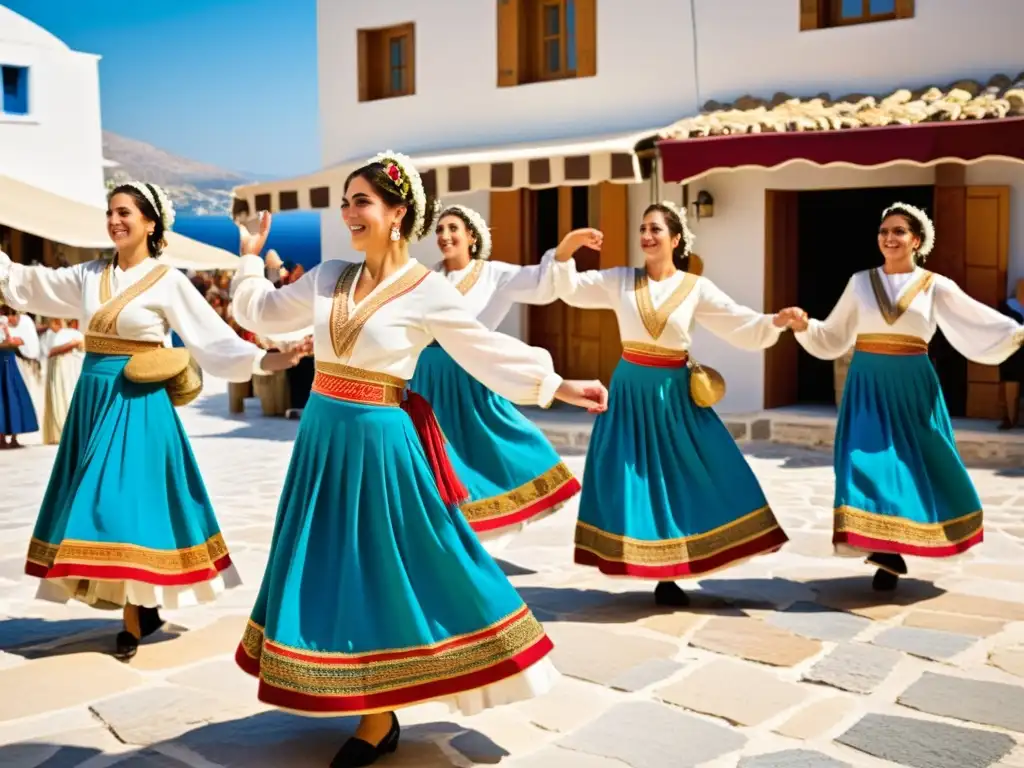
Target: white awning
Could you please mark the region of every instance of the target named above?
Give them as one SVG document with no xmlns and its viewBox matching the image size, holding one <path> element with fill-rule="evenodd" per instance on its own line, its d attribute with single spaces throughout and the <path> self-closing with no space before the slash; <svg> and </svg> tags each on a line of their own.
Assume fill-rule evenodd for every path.
<svg viewBox="0 0 1024 768">
<path fill-rule="evenodd" d="M 105 213 L 102 209 L 64 197 L 12 178 L 0 174 L 0 224 L 49 240 L 78 248 L 108 250 L 112 247 L 106 231 Z M 228 251 L 170 232 L 167 236 L 168 246 L 161 257 L 162 261 L 175 268 L 202 270 L 232 270 L 237 268 L 239 258 Z"/>
<path fill-rule="evenodd" d="M 654 139 L 663 126 L 651 129 L 584 139 L 522 144 L 412 155 L 412 160 L 422 175 L 427 193 L 443 199 L 476 191 L 504 191 L 525 188 L 538 189 L 563 186 L 587 186 L 603 182 L 630 184 L 643 182 L 641 166 L 635 150 L 638 144 L 647 139 Z M 260 210 L 279 211 L 325 209 L 339 206 L 347 175 L 367 161 L 364 156 L 315 173 L 291 179 L 241 186 L 235 189 L 234 216 L 241 217 Z"/>
</svg>

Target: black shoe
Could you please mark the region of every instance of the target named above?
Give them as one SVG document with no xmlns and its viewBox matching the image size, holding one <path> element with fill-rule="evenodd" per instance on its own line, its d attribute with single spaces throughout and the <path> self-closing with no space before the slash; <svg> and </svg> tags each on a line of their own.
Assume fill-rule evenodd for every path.
<svg viewBox="0 0 1024 768">
<path fill-rule="evenodd" d="M 875 553 L 866 559 L 867 563 L 896 576 L 903 576 L 907 575 L 908 571 L 906 563 L 901 555 L 892 553 Z"/>
<path fill-rule="evenodd" d="M 655 603 L 660 606 L 677 607 L 687 607 L 690 603 L 689 598 L 685 592 L 674 582 L 659 582 L 654 592 Z"/>
<path fill-rule="evenodd" d="M 349 738 L 335 756 L 331 764 L 331 768 L 361 768 L 374 764 L 378 759 L 387 754 L 394 753 L 398 746 L 400 734 L 400 726 L 396 715 L 392 712 L 392 725 L 386 736 L 375 746 L 361 739 L 354 737 Z"/>
<path fill-rule="evenodd" d="M 160 616 L 158 608 L 150 608 L 138 606 L 141 637 L 147 637 L 162 628 L 165 622 Z M 131 632 L 124 630 L 116 635 L 115 648 L 115 656 L 123 660 L 129 660 L 136 655 L 140 639 L 135 637 Z"/>
<path fill-rule="evenodd" d="M 879 592 L 890 592 L 896 590 L 899 582 L 899 575 L 895 574 L 890 571 L 879 568 L 876 572 L 872 582 L 872 589 Z"/>
</svg>

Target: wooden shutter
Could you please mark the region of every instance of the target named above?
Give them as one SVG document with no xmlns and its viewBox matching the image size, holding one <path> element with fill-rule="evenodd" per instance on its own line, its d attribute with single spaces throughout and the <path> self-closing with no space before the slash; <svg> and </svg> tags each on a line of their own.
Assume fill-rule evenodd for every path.
<svg viewBox="0 0 1024 768">
<path fill-rule="evenodd" d="M 371 99 L 370 87 L 370 71 L 371 73 L 369 30 L 359 30 L 357 33 L 357 68 L 358 90 L 358 100 L 362 103 Z"/>
<path fill-rule="evenodd" d="M 576 34 L 577 56 L 576 77 L 589 77 L 597 75 L 597 15 L 596 0 L 576 0 Z"/>
<path fill-rule="evenodd" d="M 819 29 L 825 26 L 825 19 L 822 10 L 822 4 L 821 0 L 799 0 L 800 4 L 800 30 L 803 31 Z"/>
<path fill-rule="evenodd" d="M 896 0 L 895 7 L 896 18 L 901 19 L 914 17 L 914 0 Z"/>
<path fill-rule="evenodd" d="M 497 87 L 511 87 L 519 85 L 521 78 L 521 42 L 522 25 L 521 0 L 497 0 L 497 25 L 496 29 L 497 49 Z"/>
<path fill-rule="evenodd" d="M 989 306 L 996 307 L 1006 294 L 1010 219 L 1008 187 L 978 187 L 969 186 L 966 190 L 965 278 L 962 286 L 970 296 Z M 968 363 L 967 418 L 997 419 L 1001 416 L 998 367 Z"/>
<path fill-rule="evenodd" d="M 492 236 L 492 249 L 491 260 L 515 264 L 529 263 L 525 259 L 527 248 L 524 235 L 524 197 L 521 189 L 511 191 L 491 191 L 489 198 L 489 223 Z"/>
<path fill-rule="evenodd" d="M 765 190 L 765 235 L 764 312 L 775 312 L 787 307 L 799 305 L 797 275 L 798 271 L 799 203 L 798 192 L 787 190 Z M 783 334 L 778 343 L 765 351 L 764 364 L 764 408 L 774 408 L 792 405 L 798 403 L 798 376 L 800 348 L 792 334 Z"/>
</svg>

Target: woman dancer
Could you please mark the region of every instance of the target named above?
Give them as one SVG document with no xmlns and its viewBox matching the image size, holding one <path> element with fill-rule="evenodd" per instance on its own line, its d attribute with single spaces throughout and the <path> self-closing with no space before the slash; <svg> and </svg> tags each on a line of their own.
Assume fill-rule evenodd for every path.
<svg viewBox="0 0 1024 768">
<path fill-rule="evenodd" d="M 580 490 L 580 485 L 539 429 L 508 401 L 471 376 L 435 340 L 421 353 L 410 388 L 432 403 L 458 475 L 469 491 L 469 500 L 460 508 L 474 530 L 483 539 L 495 538 L 552 513 Z M 550 264 L 522 266 L 490 261 L 491 239 L 486 223 L 476 211 L 457 204 L 443 208 L 436 229 L 438 244 L 444 258 L 439 269 L 466 299 L 467 308 L 487 328 L 495 331 L 515 303 L 544 305 L 556 299 Z"/>
<path fill-rule="evenodd" d="M 0 289 L 10 306 L 49 315 L 82 317 L 87 324 L 86 355 L 27 556 L 26 573 L 42 579 L 38 597 L 61 602 L 74 598 L 101 609 L 123 607 L 125 628 L 116 638 L 116 652 L 125 659 L 134 655 L 140 638 L 162 626 L 157 606 L 175 608 L 213 599 L 221 590 L 239 584 L 185 432 L 173 408 L 163 369 L 167 361 L 161 350 L 171 328 L 179 334 L 202 367 L 228 380 L 244 380 L 253 374 L 292 366 L 298 356 L 268 355 L 242 340 L 220 319 L 182 274 L 157 260 L 175 216 L 170 201 L 158 186 L 134 182 L 116 187 L 108 199 L 107 230 L 117 252 L 112 262 L 94 261 L 59 269 L 18 265 L 0 252 Z M 141 375 L 130 381 L 125 372 L 130 359 Z"/>
<path fill-rule="evenodd" d="M 829 317 L 824 321 L 810 320 L 797 308 L 791 325 L 800 344 L 815 357 L 834 360 L 855 345 L 837 422 L 834 456 L 836 480 L 833 541 L 838 554 L 869 555 L 867 562 L 877 567 L 873 587 L 882 591 L 895 589 L 907 569 L 903 556 L 946 557 L 961 553 L 983 540 L 982 504 L 956 449 L 955 437 L 939 382 L 928 357 L 928 344 L 938 326 L 955 350 L 974 362 L 995 366 L 1022 347 L 1024 331 L 1019 323 L 970 298 L 952 281 L 918 266 L 935 245 L 935 231 L 924 210 L 897 202 L 883 212 L 877 239 L 884 266 L 854 274 Z"/>
<path fill-rule="evenodd" d="M 43 443 L 47 445 L 59 444 L 75 387 L 81 374 L 85 344 L 84 334 L 61 319 L 51 318 L 49 322 L 49 332 L 44 342 L 43 355 L 47 362 L 45 393 L 45 405 L 43 417 Z"/>
<path fill-rule="evenodd" d="M 575 562 L 611 575 L 657 580 L 654 596 L 658 605 L 685 606 L 690 600 L 673 579 L 709 573 L 753 556 L 776 551 L 787 541 L 749 465 L 713 408 L 697 406 L 690 394 L 692 372 L 688 365 L 694 320 L 739 348 L 758 350 L 775 344 L 786 324 L 785 318 L 762 314 L 736 304 L 709 280 L 683 271 L 694 238 L 685 224 L 684 213 L 668 202 L 648 206 L 639 232 L 646 267 L 577 272 L 572 253 L 582 246 L 600 249 L 602 234 L 592 229 L 573 232 L 557 248 L 555 278 L 560 297 L 573 307 L 614 310 L 625 350 L 612 378 L 608 412 L 596 420 L 587 456 L 575 541 Z"/>
<path fill-rule="evenodd" d="M 1000 365 L 999 371 L 1002 394 L 1003 416 L 998 428 L 1002 430 L 1015 429 L 1019 424 L 1019 411 L 1021 392 L 1021 384 L 1024 380 L 1024 348 L 1014 353 Z M 1014 291 L 999 307 L 1000 312 L 1017 322 L 1024 323 L 1024 277 L 1016 281 Z"/>
<path fill-rule="evenodd" d="M 546 405 L 555 397 L 585 407 L 602 408 L 608 394 L 599 383 L 568 382 L 553 373 L 549 354 L 487 329 L 474 319 L 454 285 L 409 257 L 408 244 L 429 234 L 428 205 L 419 174 L 406 157 L 388 151 L 352 173 L 346 181 L 341 211 L 356 250 L 366 254 L 363 265 L 327 260 L 293 283 L 274 290 L 257 255 L 243 256 L 233 303 L 238 324 L 263 334 L 293 331 L 315 322 L 316 380 L 301 421 L 281 499 L 267 570 L 236 660 L 245 671 L 260 678 L 259 698 L 264 702 L 310 715 L 363 715 L 354 737 L 341 746 L 332 766 L 366 766 L 397 747 L 400 731 L 394 709 L 429 700 L 441 700 L 465 714 L 546 692 L 557 676 L 546 656 L 552 647 L 543 630 L 456 508 L 466 492 L 452 475 L 440 429 L 423 397 L 404 391 L 420 353 L 435 337 L 470 373 L 516 402 Z M 269 231 L 269 216 L 263 215 L 260 234 L 243 237 L 243 252 L 258 255 Z"/>
<path fill-rule="evenodd" d="M 33 433 L 39 430 L 38 421 L 35 408 L 18 363 L 18 350 L 26 341 L 17 335 L 17 313 L 7 307 L 0 306 L 1 317 L 0 330 L 0 449 L 14 449 L 24 447 L 18 440 L 19 435 Z M 4 253 L 0 250 L 0 259 L 4 258 Z"/>
</svg>

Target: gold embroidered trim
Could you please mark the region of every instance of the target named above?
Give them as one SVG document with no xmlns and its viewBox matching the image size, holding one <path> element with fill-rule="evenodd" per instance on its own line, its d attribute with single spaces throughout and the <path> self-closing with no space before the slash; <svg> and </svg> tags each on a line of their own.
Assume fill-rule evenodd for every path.
<svg viewBox="0 0 1024 768">
<path fill-rule="evenodd" d="M 901 294 L 894 305 L 891 300 L 881 277 L 877 269 L 872 269 L 869 273 L 870 282 L 879 310 L 888 325 L 893 325 L 907 310 L 918 295 L 930 287 L 934 279 L 934 273 L 923 269 L 921 276 Z"/>
<path fill-rule="evenodd" d="M 353 654 L 319 652 L 284 646 L 266 639 L 262 628 L 250 621 L 240 644 L 249 657 L 259 662 L 261 679 L 273 686 L 311 696 L 366 696 L 468 675 L 494 666 L 517 656 L 545 638 L 544 630 L 525 606 L 519 611 L 480 631 L 447 640 L 433 645 Z"/>
<path fill-rule="evenodd" d="M 58 563 L 69 563 L 96 566 L 113 566 L 141 568 L 148 571 L 175 574 L 211 568 L 215 562 L 228 554 L 228 548 L 221 534 L 217 534 L 204 543 L 189 548 L 176 550 L 158 550 L 129 544 L 92 542 L 66 539 L 59 544 L 52 544 L 32 537 L 26 560 L 49 569 Z"/>
<path fill-rule="evenodd" d="M 85 352 L 94 354 L 120 356 L 125 355 L 129 356 L 160 348 L 164 346 L 158 342 L 125 339 L 115 336 L 108 336 L 87 332 L 85 336 Z"/>
<path fill-rule="evenodd" d="M 507 493 L 489 498 L 467 503 L 461 506 L 461 511 L 469 523 L 475 523 L 496 518 L 506 517 L 532 505 L 554 494 L 567 483 L 573 480 L 574 476 L 567 466 L 560 462 L 555 467 L 536 478 Z"/>
<path fill-rule="evenodd" d="M 129 303 L 151 288 L 169 271 L 169 267 L 165 265 L 158 265 L 139 280 L 113 299 L 110 298 L 113 272 L 113 264 L 107 264 L 100 278 L 100 296 L 102 307 L 92 316 L 87 331 L 107 336 L 117 336 L 117 320 L 120 314 Z"/>
<path fill-rule="evenodd" d="M 1013 337 L 1013 343 L 1019 348 L 1024 347 L 1024 327 L 1022 329 L 1016 332 Z"/>
<path fill-rule="evenodd" d="M 672 349 L 648 343 L 628 341 L 623 343 L 623 351 L 632 353 L 675 360 L 683 360 L 688 358 L 689 354 L 687 350 L 682 350 Z"/>
<path fill-rule="evenodd" d="M 404 389 L 407 385 L 406 380 L 386 374 L 332 362 L 317 360 L 315 366 L 316 371 L 331 376 L 339 377 L 357 381 Z"/>
<path fill-rule="evenodd" d="M 358 273 L 359 265 L 353 264 L 343 272 L 336 286 L 332 303 L 331 318 L 331 329 L 332 345 L 337 358 L 345 358 L 351 353 L 360 332 L 372 315 L 386 304 L 410 291 L 430 273 L 425 266 L 417 263 L 412 266 L 394 282 L 384 288 L 376 295 L 363 301 L 358 307 L 353 315 L 349 316 L 348 304 L 351 286 Z"/>
<path fill-rule="evenodd" d="M 638 310 L 645 327 L 653 340 L 657 340 L 664 331 L 672 314 L 681 306 L 696 285 L 699 277 L 690 273 L 685 273 L 680 284 L 666 300 L 655 310 L 650 292 L 649 278 L 645 269 L 635 269 L 634 290 Z"/>
<path fill-rule="evenodd" d="M 983 528 L 983 512 L 979 510 L 956 519 L 941 523 L 921 523 L 893 516 L 877 514 L 846 506 L 834 509 L 834 532 L 839 533 L 850 533 L 884 541 L 924 546 L 942 546 L 962 542 L 976 535 Z"/>
<path fill-rule="evenodd" d="M 861 334 L 856 337 L 855 349 L 876 354 L 903 355 L 911 355 L 928 354 L 928 343 L 922 339 L 913 336 L 897 334 Z"/>
<path fill-rule="evenodd" d="M 577 523 L 575 534 L 575 546 L 599 556 L 604 560 L 646 566 L 674 565 L 702 560 L 761 537 L 780 527 L 770 507 L 766 506 L 712 531 L 694 536 L 656 541 L 645 541 L 612 534 L 581 521 Z"/>
<path fill-rule="evenodd" d="M 456 285 L 457 289 L 462 295 L 466 295 L 476 284 L 482 274 L 484 267 L 484 261 L 478 259 L 474 261 L 469 273 Z"/>
</svg>

